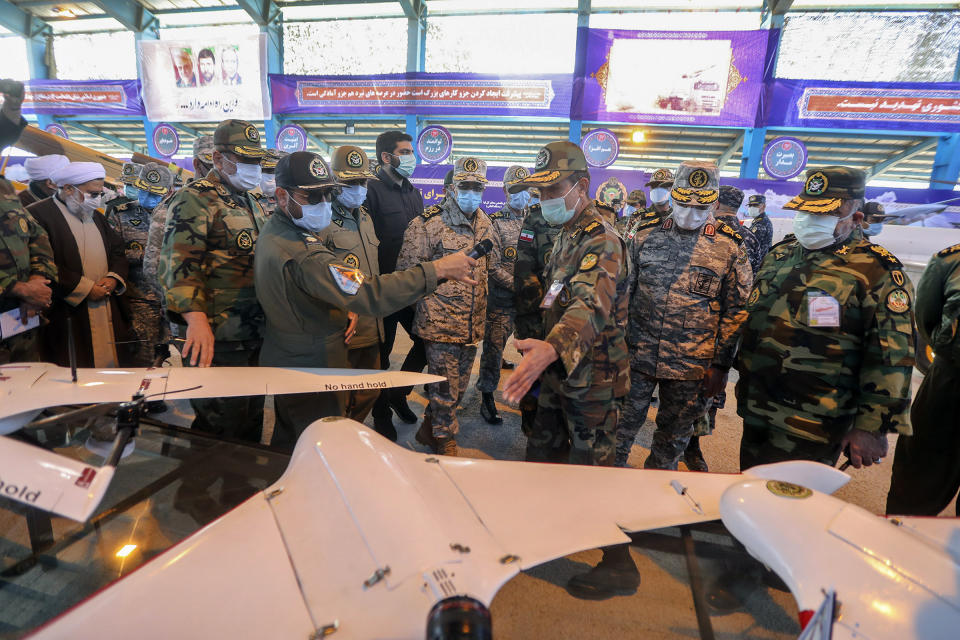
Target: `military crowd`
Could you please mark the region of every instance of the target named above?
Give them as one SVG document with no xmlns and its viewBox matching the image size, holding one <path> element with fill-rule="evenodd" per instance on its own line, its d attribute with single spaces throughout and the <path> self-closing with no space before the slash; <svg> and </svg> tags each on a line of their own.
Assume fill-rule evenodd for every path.
<svg viewBox="0 0 960 640">
<path fill-rule="evenodd" d="M 118 300 L 132 330 L 120 364 L 147 366 L 164 357 L 156 345 L 177 344 L 186 366 L 274 366 L 387 369 L 398 323 L 414 341 L 402 369 L 442 375 L 444 381 L 426 386 L 428 404 L 415 439 L 439 454 L 457 455 L 458 411 L 479 349 L 481 413 L 491 425 L 501 422 L 496 403 L 505 345 L 511 333 L 523 358 L 503 385 L 503 399 L 520 407 L 527 460 L 627 467 L 637 433 L 656 400 L 656 428 L 645 468 L 708 471 L 699 440 L 711 433 L 731 369 L 737 369 L 736 405 L 743 422 L 740 467 L 803 458 L 835 465 L 843 452 L 855 467 L 874 464 L 886 455 L 887 433 L 909 435 L 915 326 L 938 354 L 913 408 L 915 436 L 899 439 L 891 499 L 900 512 L 915 512 L 910 497 L 936 483 L 938 497 L 923 509 L 944 508 L 960 485 L 960 471 L 922 431 L 946 411 L 957 417 L 957 319 L 960 314 L 960 244 L 935 255 L 916 294 L 897 257 L 867 239 L 882 211 L 864 200 L 865 174 L 845 166 L 810 169 L 798 195 L 783 207 L 794 212 L 793 233 L 776 245 L 762 194 L 746 201 L 751 226 L 738 221 L 745 193 L 721 182 L 716 164 L 692 161 L 656 170 L 643 189 L 630 192 L 622 211 L 590 197 L 590 173 L 581 148 L 564 140 L 541 148 L 531 169 L 511 165 L 502 180 L 506 205 L 489 215 L 480 205 L 488 182 L 486 162 L 476 157 L 457 158 L 440 203 L 429 207 L 409 180 L 417 163 L 410 135 L 388 130 L 377 139 L 375 163 L 358 146 L 339 146 L 328 160 L 309 151 L 284 154 L 265 149 L 255 125 L 228 119 L 194 145 L 194 178 L 178 189 L 164 164 L 124 165 L 121 194 L 102 203 L 103 173 L 51 156 L 28 160 L 31 182 L 18 200 L 8 182 L 1 184 L 0 311 L 20 308 L 22 318 L 78 303 L 85 295 Z M 377 431 L 396 440 L 392 417 L 415 423 L 403 391 L 277 395 L 272 446 L 290 450 L 305 427 L 324 415 L 372 416 Z M 64 271 L 70 249 L 33 218 L 44 203 L 54 202 L 64 217 L 102 209 L 101 235 L 107 255 L 123 255 L 123 263 L 102 264 L 97 284 L 76 285 Z M 260 442 L 263 422 L 263 397 L 193 400 L 196 429 L 235 439 Z M 640 578 L 625 546 L 606 548 L 601 565 L 569 582 L 573 594 L 593 599 L 634 590 Z M 43 338 L 53 324 L 0 342 L 0 361 L 62 358 L 62 350 Z M 941 458 L 948 487 L 915 469 L 933 456 Z M 23 118 L 6 115 L 0 133 L 15 138 Z"/>
</svg>

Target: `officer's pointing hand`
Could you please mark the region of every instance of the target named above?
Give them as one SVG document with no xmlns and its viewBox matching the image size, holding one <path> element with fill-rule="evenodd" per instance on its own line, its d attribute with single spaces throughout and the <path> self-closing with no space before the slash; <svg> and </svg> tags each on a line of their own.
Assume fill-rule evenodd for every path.
<svg viewBox="0 0 960 640">
<path fill-rule="evenodd" d="M 514 340 L 514 347 L 523 354 L 523 359 L 504 386 L 503 395 L 506 401 L 510 403 L 518 403 L 540 377 L 544 370 L 559 357 L 555 348 L 548 342 L 535 339 Z"/>
<path fill-rule="evenodd" d="M 465 251 L 445 256 L 433 262 L 437 275 L 438 280 L 455 280 L 475 287 L 479 283 L 471 278 L 474 266 L 477 264 L 477 260 L 466 255 Z"/>
</svg>

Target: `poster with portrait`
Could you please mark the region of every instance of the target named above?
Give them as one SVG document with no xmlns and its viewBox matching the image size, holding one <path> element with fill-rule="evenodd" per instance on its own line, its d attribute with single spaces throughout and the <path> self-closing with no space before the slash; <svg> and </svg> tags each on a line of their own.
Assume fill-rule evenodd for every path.
<svg viewBox="0 0 960 640">
<path fill-rule="evenodd" d="M 147 116 L 154 121 L 188 122 L 193 121 L 214 121 L 232 118 L 251 120 L 262 120 L 271 117 L 266 71 L 266 41 L 263 33 L 245 37 L 224 39 L 208 38 L 191 41 L 138 41 L 138 54 L 142 68 L 143 95 Z"/>
</svg>

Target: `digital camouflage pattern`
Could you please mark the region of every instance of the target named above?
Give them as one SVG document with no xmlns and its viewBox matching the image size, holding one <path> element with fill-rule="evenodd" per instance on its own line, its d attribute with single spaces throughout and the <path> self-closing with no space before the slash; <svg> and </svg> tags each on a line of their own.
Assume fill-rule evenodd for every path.
<svg viewBox="0 0 960 640">
<path fill-rule="evenodd" d="M 254 291 L 253 272 L 254 250 L 258 235 L 266 219 L 261 207 L 249 193 L 235 191 L 221 177 L 215 168 L 205 178 L 192 182 L 178 192 L 170 203 L 159 260 L 158 275 L 165 294 L 167 311 L 177 323 L 184 324 L 179 314 L 194 311 L 206 313 L 217 341 L 230 342 L 260 339 L 264 317 Z"/>
<path fill-rule="evenodd" d="M 148 228 L 147 240 L 144 250 L 142 263 L 143 285 L 151 290 L 150 295 L 160 301 L 161 307 L 165 307 L 165 298 L 158 278 L 159 256 L 163 241 L 167 215 L 169 210 L 169 205 L 173 198 L 175 192 L 170 192 L 160 202 L 150 215 L 150 222 Z"/>
<path fill-rule="evenodd" d="M 758 242 L 761 255 L 765 257 L 772 247 L 773 235 L 773 226 L 771 221 L 765 212 L 754 218 L 749 228 L 756 238 Z"/>
<path fill-rule="evenodd" d="M 513 330 L 513 309 L 488 304 L 486 320 L 485 333 L 478 377 L 477 388 L 482 392 L 492 393 L 498 388 L 504 348 L 509 337 Z"/>
<path fill-rule="evenodd" d="M 667 217 L 672 212 L 672 208 L 667 210 L 665 213 L 661 213 L 651 208 L 637 211 L 631 218 L 628 224 L 624 226 L 624 230 L 623 237 L 628 241 L 633 239 L 640 224 L 647 221 L 655 219 L 661 219 Z"/>
<path fill-rule="evenodd" d="M 794 240 L 778 244 L 767 255 L 746 306 L 750 316 L 745 324 L 738 362 L 737 407 L 746 427 L 785 432 L 787 436 L 823 443 L 838 443 L 852 426 L 869 432 L 910 431 L 907 413 L 911 400 L 910 385 L 914 359 L 913 322 L 913 288 L 898 259 L 885 249 L 852 235 L 846 241 L 815 251 L 807 251 Z M 838 303 L 840 328 L 810 325 L 810 299 L 829 294 Z"/>
<path fill-rule="evenodd" d="M 444 377 L 445 381 L 425 385 L 429 404 L 425 410 L 424 417 L 430 416 L 432 420 L 432 433 L 435 438 L 454 438 L 459 431 L 459 423 L 457 418 L 456 409 L 466 389 L 478 348 L 473 345 L 425 340 L 425 345 L 428 364 L 428 373 Z"/>
<path fill-rule="evenodd" d="M 517 339 L 535 338 L 540 339 L 544 337 L 542 314 L 539 305 L 546 292 L 544 284 L 544 271 L 550 260 L 555 239 L 561 230 L 561 226 L 548 224 L 543 217 L 539 203 L 530 207 L 521 229 L 516 247 L 517 254 L 514 266 L 514 296 L 515 322 L 514 331 Z"/>
<path fill-rule="evenodd" d="M 591 203 L 559 233 L 544 277 L 547 296 L 553 286 L 555 294 L 552 300 L 543 298 L 545 340 L 554 347 L 560 359 L 542 375 L 537 415 L 528 444 L 528 459 L 552 459 L 558 455 L 558 442 L 570 442 L 570 461 L 611 466 L 614 462 L 616 421 L 619 403 L 629 389 L 629 363 L 624 332 L 628 309 L 628 266 L 625 243 Z"/>
<path fill-rule="evenodd" d="M 742 245 L 746 252 L 751 269 L 751 274 L 755 274 L 759 269 L 762 263 L 765 253 L 762 252 L 759 242 L 755 235 L 749 229 L 742 225 L 736 215 L 715 215 L 716 221 L 727 224 L 732 229 L 736 231 L 742 238 Z"/>
<path fill-rule="evenodd" d="M 500 259 L 494 247 L 488 255 L 478 260 L 473 277 L 479 284 L 474 286 L 451 280 L 444 282 L 433 293 L 417 301 L 412 332 L 427 341 L 463 344 L 478 344 L 483 338 L 486 315 L 489 266 Z M 469 249 L 486 239 L 496 243 L 490 218 L 479 208 L 471 217 L 463 213 L 454 199 L 448 199 L 441 204 L 428 207 L 421 216 L 412 219 L 406 230 L 396 266 L 398 271 L 454 253 Z"/>
</svg>

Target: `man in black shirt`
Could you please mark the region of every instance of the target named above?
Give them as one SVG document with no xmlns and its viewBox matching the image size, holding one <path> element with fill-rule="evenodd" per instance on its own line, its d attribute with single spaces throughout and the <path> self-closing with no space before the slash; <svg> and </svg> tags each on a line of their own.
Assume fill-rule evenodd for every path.
<svg viewBox="0 0 960 640">
<path fill-rule="evenodd" d="M 379 164 L 375 171 L 377 179 L 368 181 L 366 208 L 370 215 L 380 244 L 378 251 L 380 274 L 394 273 L 407 224 L 424 210 L 422 194 L 408 180 L 417 164 L 413 149 L 411 136 L 401 131 L 391 130 L 381 134 L 376 140 L 376 151 Z M 421 372 L 426 365 L 426 356 L 423 341 L 412 333 L 413 311 L 412 306 L 384 318 L 384 339 L 381 345 L 381 367 L 390 369 L 389 357 L 392 352 L 398 323 L 402 324 L 414 344 L 400 369 Z M 372 411 L 375 428 L 381 434 L 395 441 L 397 436 L 392 420 L 391 408 L 407 424 L 415 423 L 417 419 L 406 403 L 406 397 L 413 388 L 387 390 L 381 393 Z"/>
<path fill-rule="evenodd" d="M 0 91 L 3 95 L 4 101 L 0 115 L 0 150 L 17 142 L 23 129 L 27 123 L 21 114 L 21 107 L 24 97 L 24 85 L 20 82 L 9 80 L 0 80 Z"/>
</svg>

